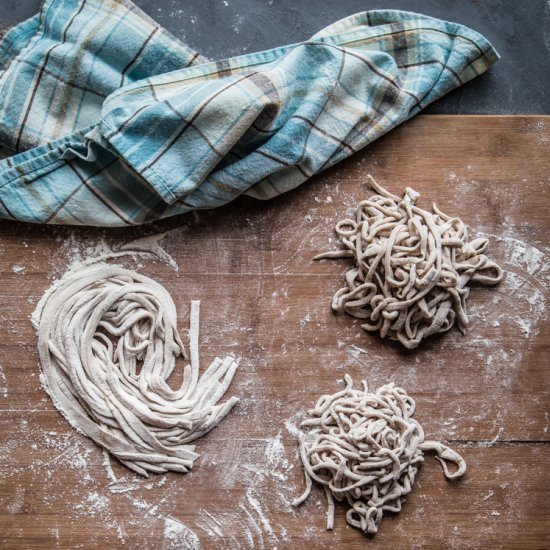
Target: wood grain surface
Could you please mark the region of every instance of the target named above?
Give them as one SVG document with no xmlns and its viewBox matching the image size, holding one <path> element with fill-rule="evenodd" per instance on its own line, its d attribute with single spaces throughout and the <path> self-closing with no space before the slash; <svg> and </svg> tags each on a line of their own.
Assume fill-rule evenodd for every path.
<svg viewBox="0 0 550 550">
<path fill-rule="evenodd" d="M 0 547 L 5 548 L 186 548 L 193 530 L 204 549 L 269 548 L 317 549 L 388 548 L 548 548 L 550 539 L 549 328 L 548 307 L 550 220 L 548 197 L 550 178 L 550 117 L 418 116 L 360 153 L 285 196 L 266 203 L 243 199 L 228 207 L 129 230 L 99 230 L 0 223 Z M 149 256 L 123 262 L 158 281 L 169 289 L 179 310 L 181 332 L 186 332 L 190 299 L 202 299 L 201 354 L 203 369 L 214 356 L 232 353 L 242 358 L 229 393 L 242 399 L 221 425 L 197 443 L 201 457 L 189 475 L 170 474 L 142 479 L 113 461 L 116 484 L 108 479 L 101 450 L 69 427 L 40 386 L 36 339 L 28 318 L 44 291 L 70 262 L 137 239 L 164 234 L 159 243 L 179 268 Z M 329 303 L 348 265 L 346 260 L 311 262 L 316 253 L 334 248 L 333 223 L 352 212 L 355 203 L 370 193 L 363 183 L 368 172 L 395 194 L 409 184 L 422 194 L 419 205 L 428 207 L 433 200 L 447 213 L 462 216 L 472 233 L 490 237 L 489 254 L 504 266 L 507 278 L 496 288 L 475 287 L 468 302 L 471 324 L 465 337 L 455 329 L 411 352 L 362 331 L 354 319 L 332 314 Z M 294 510 L 289 503 L 302 492 L 304 483 L 297 451 L 296 428 L 319 396 L 340 389 L 344 372 L 375 387 L 393 380 L 417 399 L 417 415 L 429 438 L 446 441 L 466 458 L 469 470 L 462 481 L 447 483 L 437 462 L 429 455 L 401 514 L 383 518 L 379 533 L 372 539 L 345 524 L 345 507 L 337 506 L 335 531 L 325 531 L 325 497 L 317 487 L 303 506 Z"/>
</svg>

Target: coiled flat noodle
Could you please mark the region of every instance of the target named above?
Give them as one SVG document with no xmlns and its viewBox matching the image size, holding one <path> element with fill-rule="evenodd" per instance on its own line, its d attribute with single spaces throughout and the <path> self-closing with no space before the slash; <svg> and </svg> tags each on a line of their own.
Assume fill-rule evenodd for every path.
<svg viewBox="0 0 550 550">
<path fill-rule="evenodd" d="M 452 479 L 462 476 L 466 470 L 466 464 L 459 454 L 439 442 L 426 441 L 422 427 L 412 418 L 415 408 L 415 402 L 404 390 L 392 384 L 384 385 L 373 393 L 368 391 L 367 383 L 363 381 L 363 390 L 354 390 L 351 377 L 345 375 L 346 389 L 331 395 L 322 396 L 301 426 L 313 428 L 307 433 L 301 432 L 299 438 L 300 455 L 304 468 L 306 487 L 304 494 L 292 504 L 297 507 L 310 495 L 313 480 L 324 487 L 328 502 L 327 529 L 332 529 L 334 522 L 334 499 L 347 502 L 349 506 L 346 517 L 349 524 L 369 534 L 377 533 L 384 512 L 399 512 L 407 494 L 411 492 L 418 469 L 424 460 L 423 453 L 427 451 L 435 451 L 447 478 Z M 447 468 L 447 460 L 457 465 L 456 471 L 452 472 Z"/>
<path fill-rule="evenodd" d="M 69 271 L 44 295 L 33 316 L 33 323 L 38 332 L 38 344 L 43 384 L 56 406 L 72 426 L 90 438 L 138 474 L 161 473 L 168 471 L 187 472 L 199 456 L 190 443 L 208 432 L 222 420 L 239 399 L 233 397 L 221 404 L 216 404 L 226 392 L 238 365 L 232 357 L 216 358 L 199 379 L 198 331 L 200 302 L 192 301 L 189 334 L 190 364 L 185 366 L 181 387 L 172 390 L 167 381 L 175 368 L 177 357 L 186 355 L 176 327 L 177 319 L 175 306 L 167 290 L 151 279 L 122 267 L 100 263 L 92 263 Z"/>
<path fill-rule="evenodd" d="M 314 259 L 353 257 L 355 265 L 345 275 L 346 285 L 335 293 L 332 302 L 333 311 L 343 312 L 366 321 L 362 326 L 366 331 L 378 331 L 380 335 L 400 342 L 408 349 L 416 348 L 423 339 L 431 335 L 449 330 L 457 320 L 460 331 L 464 332 L 468 324 L 466 305 L 470 283 L 495 284 L 501 281 L 503 274 L 501 268 L 484 254 L 488 244 L 488 239 L 480 238 L 468 241 L 467 228 L 460 219 L 447 216 L 433 204 L 433 214 L 414 205 L 420 194 L 407 187 L 403 199 L 391 194 L 377 184 L 369 174 L 368 182 L 378 193 L 358 204 L 355 219 L 345 219 L 338 222 L 335 229 L 345 249 L 317 255 Z"/>
</svg>

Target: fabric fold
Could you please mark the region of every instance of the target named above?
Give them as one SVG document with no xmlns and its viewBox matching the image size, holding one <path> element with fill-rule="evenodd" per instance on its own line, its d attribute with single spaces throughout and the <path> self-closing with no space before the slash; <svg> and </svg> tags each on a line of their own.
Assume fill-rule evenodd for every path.
<svg viewBox="0 0 550 550">
<path fill-rule="evenodd" d="M 305 42 L 212 62 L 183 45 L 127 0 L 46 0 L 39 15 L 6 33 L 0 46 L 0 144 L 19 153 L 0 162 L 0 217 L 34 222 L 109 226 L 141 224 L 196 209 L 213 208 L 227 203 L 242 194 L 266 200 L 296 187 L 314 175 L 358 151 L 452 89 L 483 73 L 499 56 L 486 38 L 467 27 L 412 13 L 392 10 L 362 12 L 334 23 Z"/>
</svg>

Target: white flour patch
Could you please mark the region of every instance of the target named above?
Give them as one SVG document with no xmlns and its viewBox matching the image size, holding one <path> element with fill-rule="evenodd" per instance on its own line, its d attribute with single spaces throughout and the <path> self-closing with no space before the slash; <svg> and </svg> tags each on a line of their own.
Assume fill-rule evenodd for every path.
<svg viewBox="0 0 550 550">
<path fill-rule="evenodd" d="M 362 354 L 369 355 L 368 351 L 360 347 L 353 344 L 348 348 L 348 353 L 357 358 L 358 357 Z"/>
<path fill-rule="evenodd" d="M 125 544 L 127 535 L 125 529 L 123 525 L 118 525 L 117 528 L 117 538 L 122 542 L 120 543 Z"/>
<path fill-rule="evenodd" d="M 277 540 L 272 527 L 267 517 L 264 513 L 261 506 L 259 501 L 252 495 L 251 489 L 248 489 L 246 495 L 248 501 L 253 510 L 255 511 L 258 516 L 261 523 L 266 533 L 271 537 L 273 537 Z"/>
<path fill-rule="evenodd" d="M 15 495 L 12 501 L 8 504 L 7 509 L 8 513 L 12 514 L 16 514 L 20 513 L 23 507 L 24 501 L 25 491 L 22 486 L 17 486 L 15 491 Z"/>
<path fill-rule="evenodd" d="M 298 437 L 300 433 L 300 429 L 299 428 L 292 420 L 293 419 L 289 419 L 285 421 L 285 427 L 289 434 L 296 438 Z"/>
<path fill-rule="evenodd" d="M 284 445 L 282 439 L 281 432 L 279 432 L 276 437 L 271 438 L 267 440 L 267 444 L 265 454 L 267 461 L 268 466 L 272 469 L 280 466 L 288 470 L 289 465 L 286 459 L 285 454 L 285 450 Z"/>
<path fill-rule="evenodd" d="M 137 482 L 118 482 L 112 484 L 108 487 L 110 492 L 116 494 L 127 493 L 141 489 L 141 484 Z"/>
<path fill-rule="evenodd" d="M 235 17 L 235 22 L 232 27 L 234 32 L 239 35 L 244 19 L 240 14 L 236 14 Z M 246 47 L 245 50 L 246 52 Z"/>
<path fill-rule="evenodd" d="M 211 531 L 210 535 L 214 534 L 215 536 L 223 539 L 224 537 L 223 528 L 220 522 L 211 514 L 207 511 L 203 511 L 202 513 L 210 522 L 211 527 Z"/>
<path fill-rule="evenodd" d="M 146 510 L 150 508 L 150 506 L 145 500 L 141 499 L 134 499 L 132 503 L 135 508 L 142 510 Z"/>
<path fill-rule="evenodd" d="M 537 128 L 539 138 L 542 143 L 550 146 L 550 125 L 547 125 L 546 120 L 538 120 L 536 126 L 536 130 Z M 545 42 L 547 42 L 547 46 L 550 50 L 550 32 L 545 33 Z"/>
<path fill-rule="evenodd" d="M 199 520 L 196 525 L 212 543 L 210 547 L 214 548 L 235 549 L 239 549 L 243 547 L 241 542 L 246 539 L 247 545 L 243 548 L 255 548 L 255 540 L 253 535 L 247 525 L 242 513 L 223 512 L 221 513 L 216 512 L 216 516 L 205 510 L 201 510 L 199 514 Z M 233 535 L 229 532 L 237 532 L 239 535 L 239 540 Z"/>
<path fill-rule="evenodd" d="M 174 518 L 166 517 L 164 525 L 164 544 L 163 548 L 167 549 L 172 548 L 180 550 L 199 550 L 201 547 L 199 539 L 195 533 L 183 524 Z"/>
<path fill-rule="evenodd" d="M 88 463 L 85 457 L 83 456 L 76 456 L 75 458 L 71 459 L 69 463 L 71 468 L 76 470 L 80 470 L 84 471 L 88 467 Z"/>
<path fill-rule="evenodd" d="M 95 491 L 90 493 L 89 493 L 87 497 L 84 502 L 74 505 L 74 509 L 79 511 L 82 515 L 89 516 L 93 516 L 107 512 L 109 510 L 110 504 L 109 499 Z"/>
<path fill-rule="evenodd" d="M 8 388 L 5 374 L 4 373 L 3 368 L 0 364 L 0 396 L 7 398 L 8 396 Z"/>
</svg>

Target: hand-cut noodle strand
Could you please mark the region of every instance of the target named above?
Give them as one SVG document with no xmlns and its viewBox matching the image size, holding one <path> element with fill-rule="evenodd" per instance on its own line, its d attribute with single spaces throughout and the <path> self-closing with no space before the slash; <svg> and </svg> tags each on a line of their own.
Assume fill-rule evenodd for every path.
<svg viewBox="0 0 550 550">
<path fill-rule="evenodd" d="M 407 494 L 412 490 L 416 474 L 424 459 L 424 451 L 434 451 L 442 465 L 446 478 L 453 479 L 462 476 L 466 470 L 466 463 L 459 454 L 441 443 L 433 441 L 425 441 L 423 429 L 417 421 L 412 418 L 415 408 L 415 402 L 404 390 L 392 384 L 384 385 L 373 393 L 368 391 L 367 383 L 363 381 L 363 390 L 353 389 L 352 379 L 346 374 L 345 379 L 346 385 L 345 389 L 332 395 L 322 396 L 301 426 L 312 428 L 308 433 L 301 432 L 299 438 L 300 455 L 304 468 L 306 488 L 302 496 L 292 503 L 297 507 L 309 497 L 313 480 L 324 487 L 328 500 L 327 529 L 332 529 L 334 522 L 334 500 L 347 502 L 349 506 L 346 517 L 349 524 L 369 534 L 376 534 L 384 512 L 399 512 Z M 447 462 L 454 463 L 457 467 L 453 473 L 448 469 Z"/>
<path fill-rule="evenodd" d="M 177 317 L 174 303 L 167 290 L 151 279 L 118 266 L 92 262 L 71 270 L 44 295 L 33 316 L 33 323 L 39 334 L 39 350 L 43 383 L 55 405 L 73 427 L 90 438 L 136 472 L 147 477 L 148 472 L 160 473 L 168 471 L 187 472 L 199 456 L 190 442 L 207 433 L 221 421 L 239 399 L 233 397 L 221 404 L 217 404 L 229 387 L 238 365 L 232 357 L 216 358 L 200 379 L 198 345 L 200 301 L 191 302 L 190 328 L 189 333 L 190 365 L 185 366 L 181 386 L 175 390 L 166 382 L 174 370 L 177 356 L 187 357 L 177 330 Z"/>
<path fill-rule="evenodd" d="M 408 349 L 416 348 L 423 339 L 431 335 L 449 330 L 457 320 L 460 331 L 464 332 L 468 324 L 466 305 L 470 283 L 495 284 L 501 281 L 503 274 L 501 268 L 484 254 L 489 241 L 480 237 L 469 242 L 465 224 L 458 218 L 451 218 L 439 210 L 434 203 L 433 214 L 414 205 L 420 194 L 407 187 L 402 199 L 382 189 L 369 174 L 368 183 L 378 193 L 358 204 L 355 219 L 345 219 L 338 222 L 335 229 L 344 246 L 342 250 L 323 253 L 313 259 L 353 257 L 356 265 L 346 273 L 346 285 L 335 293 L 331 307 L 338 312 L 345 312 L 366 322 L 360 326 L 367 331 L 378 331 L 380 335 L 400 342 Z"/>
</svg>

